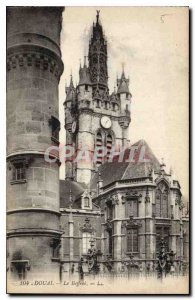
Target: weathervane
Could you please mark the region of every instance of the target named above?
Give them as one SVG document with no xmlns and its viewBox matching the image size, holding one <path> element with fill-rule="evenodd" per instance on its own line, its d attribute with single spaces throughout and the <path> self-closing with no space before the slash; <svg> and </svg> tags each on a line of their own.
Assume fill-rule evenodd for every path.
<svg viewBox="0 0 195 300">
<path fill-rule="evenodd" d="M 95 11 L 97 12 L 96 19 L 97 17 L 97 23 L 99 23 L 99 16 L 100 10 Z"/>
</svg>

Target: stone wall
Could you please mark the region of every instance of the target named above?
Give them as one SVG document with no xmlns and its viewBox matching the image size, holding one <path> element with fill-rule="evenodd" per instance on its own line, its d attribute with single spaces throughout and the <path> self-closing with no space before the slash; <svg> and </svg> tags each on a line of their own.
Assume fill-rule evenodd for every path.
<svg viewBox="0 0 195 300">
<path fill-rule="evenodd" d="M 63 8 L 59 7 L 54 8 L 44 7 L 8 7 L 7 12 L 7 214 L 8 254 L 8 276 L 16 278 L 20 275 L 16 265 L 24 266 L 25 271 L 22 277 L 44 277 L 46 273 L 59 278 L 59 264 L 53 261 L 53 253 L 54 241 L 59 241 L 61 234 L 59 223 L 59 167 L 58 160 L 54 163 L 45 161 L 44 153 L 51 145 L 58 146 L 58 140 L 53 138 L 53 125 L 52 120 L 58 120 L 58 83 L 63 70 L 63 64 L 61 60 L 60 43 L 61 17 Z M 17 171 L 17 163 L 21 163 L 25 174 L 22 179 L 14 176 Z M 51 155 L 56 157 L 56 152 Z"/>
</svg>

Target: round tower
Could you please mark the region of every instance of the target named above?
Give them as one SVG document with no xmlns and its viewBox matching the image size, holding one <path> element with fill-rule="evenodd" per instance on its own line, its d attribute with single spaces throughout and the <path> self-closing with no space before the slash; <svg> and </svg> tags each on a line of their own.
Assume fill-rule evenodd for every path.
<svg viewBox="0 0 195 300">
<path fill-rule="evenodd" d="M 45 160 L 45 153 L 50 146 L 58 147 L 60 124 L 58 118 L 58 85 L 63 69 L 60 47 L 60 37 L 63 7 L 7 7 L 7 14 L 7 220 L 8 278 L 16 279 L 43 278 L 58 278 L 60 270 L 58 259 L 59 253 L 61 232 L 60 228 L 59 195 L 59 166 L 58 151 L 50 152 L 49 161 Z"/>
</svg>

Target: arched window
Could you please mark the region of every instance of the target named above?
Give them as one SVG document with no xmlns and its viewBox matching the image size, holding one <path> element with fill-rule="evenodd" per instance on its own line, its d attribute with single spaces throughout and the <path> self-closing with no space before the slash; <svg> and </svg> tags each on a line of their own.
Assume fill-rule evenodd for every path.
<svg viewBox="0 0 195 300">
<path fill-rule="evenodd" d="M 160 182 L 157 188 L 156 193 L 156 217 L 167 218 L 168 218 L 168 187 L 165 182 Z"/>
<path fill-rule="evenodd" d="M 96 150 L 96 167 L 98 167 L 102 164 L 103 160 L 102 151 L 103 151 L 102 146 L 103 148 L 103 137 L 101 131 L 98 131 L 96 135 L 95 152 Z"/>
<path fill-rule="evenodd" d="M 108 133 L 106 138 L 106 142 L 107 156 L 106 154 L 107 160 L 108 160 L 110 156 L 111 151 L 113 143 L 113 138 L 111 134 L 112 133 Z"/>
</svg>

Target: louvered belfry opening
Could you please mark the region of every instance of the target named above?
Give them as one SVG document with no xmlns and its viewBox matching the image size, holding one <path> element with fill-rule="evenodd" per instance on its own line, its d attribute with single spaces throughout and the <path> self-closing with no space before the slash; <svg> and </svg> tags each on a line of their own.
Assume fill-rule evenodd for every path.
<svg viewBox="0 0 195 300">
<path fill-rule="evenodd" d="M 107 160 L 109 160 L 112 147 L 113 139 L 112 140 L 112 135 L 109 133 L 107 136 L 106 143 L 107 155 L 106 153 Z"/>
<path fill-rule="evenodd" d="M 102 150 L 103 144 L 103 140 L 102 133 L 99 131 L 98 130 L 96 137 L 96 152 L 97 150 L 96 166 L 97 168 L 101 165 L 103 161 L 103 157 L 102 153 L 103 149 Z"/>
</svg>

